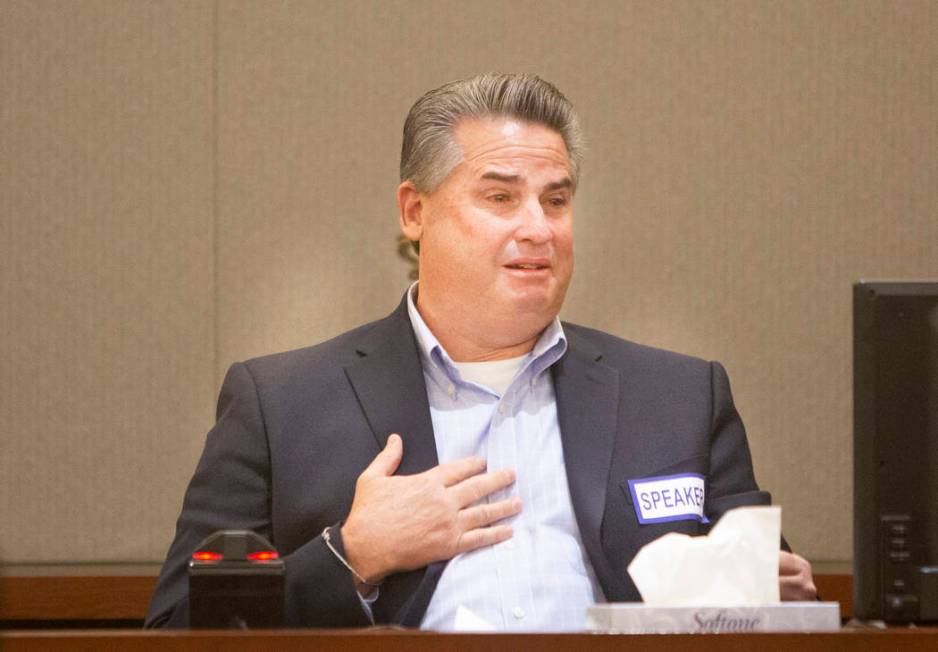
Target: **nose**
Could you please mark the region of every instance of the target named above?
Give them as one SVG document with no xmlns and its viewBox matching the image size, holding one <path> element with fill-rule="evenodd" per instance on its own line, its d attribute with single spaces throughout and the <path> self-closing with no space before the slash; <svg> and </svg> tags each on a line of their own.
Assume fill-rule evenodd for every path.
<svg viewBox="0 0 938 652">
<path fill-rule="evenodd" d="M 532 198 L 523 204 L 519 212 L 519 222 L 514 238 L 519 241 L 527 241 L 537 244 L 542 244 L 550 241 L 553 236 L 548 217 L 545 212 L 544 208 L 538 199 Z"/>
</svg>

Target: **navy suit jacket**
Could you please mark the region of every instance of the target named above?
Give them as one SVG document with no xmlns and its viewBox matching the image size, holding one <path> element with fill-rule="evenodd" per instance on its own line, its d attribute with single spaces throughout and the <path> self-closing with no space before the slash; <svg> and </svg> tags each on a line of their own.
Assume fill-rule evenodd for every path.
<svg viewBox="0 0 938 652">
<path fill-rule="evenodd" d="M 176 532 L 149 608 L 146 626 L 187 626 L 187 561 L 202 539 L 218 529 L 250 529 L 271 539 L 286 564 L 286 624 L 315 627 L 369 625 L 349 574 L 320 538 L 324 527 L 341 523 L 350 511 L 357 477 L 384 446 L 390 432 L 403 437 L 403 458 L 398 474 L 415 474 L 438 464 L 424 377 L 405 299 L 391 315 L 316 346 L 239 363 L 230 367 L 219 397 L 217 418 L 186 494 Z M 564 323 L 569 349 L 551 369 L 570 493 L 583 544 L 608 601 L 641 600 L 625 568 L 641 546 L 670 531 L 701 535 L 710 527 L 691 520 L 639 525 L 627 480 L 692 471 L 706 476 L 704 511 L 713 524 L 730 507 L 770 503 L 770 497 L 756 486 L 744 428 L 734 406 L 726 373 L 719 364 L 635 344 L 592 329 Z M 446 563 L 440 562 L 418 570 L 388 576 L 373 607 L 375 622 L 418 626 Z"/>
</svg>

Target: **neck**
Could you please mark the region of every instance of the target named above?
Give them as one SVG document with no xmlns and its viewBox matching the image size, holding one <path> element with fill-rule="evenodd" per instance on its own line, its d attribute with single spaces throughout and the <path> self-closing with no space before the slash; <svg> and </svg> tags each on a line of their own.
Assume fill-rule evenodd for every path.
<svg viewBox="0 0 938 652">
<path fill-rule="evenodd" d="M 516 329 L 505 329 L 495 322 L 486 324 L 475 322 L 471 324 L 461 319 L 447 320 L 430 306 L 421 293 L 418 293 L 416 306 L 424 322 L 449 355 L 454 362 L 478 362 L 502 360 L 521 356 L 530 352 L 534 347 L 545 327 L 538 328 L 533 332 L 512 332 Z"/>
</svg>

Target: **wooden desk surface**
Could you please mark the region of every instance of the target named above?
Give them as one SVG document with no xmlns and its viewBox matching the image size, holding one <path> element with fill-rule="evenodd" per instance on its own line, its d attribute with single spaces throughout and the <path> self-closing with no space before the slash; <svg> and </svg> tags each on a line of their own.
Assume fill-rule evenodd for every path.
<svg viewBox="0 0 938 652">
<path fill-rule="evenodd" d="M 639 652 L 721 651 L 738 652 L 793 650 L 800 652 L 892 652 L 899 650 L 934 652 L 938 647 L 938 628 L 865 630 L 833 633 L 671 635 L 531 634 L 437 634 L 415 631 L 327 630 L 286 630 L 235 632 L 48 631 L 0 632 L 0 647 L 6 652 L 117 650 L 132 652 L 156 650 L 192 651 L 223 650 L 230 652 L 275 650 L 281 652 L 322 650 L 326 652 L 392 652 L 399 649 L 414 652 L 516 652 L 520 650 L 527 652 L 609 652 L 616 651 Z"/>
<path fill-rule="evenodd" d="M 42 577 L 0 577 L 0 620 L 120 620 L 143 619 L 155 584 L 155 576 L 46 576 Z M 815 580 L 820 594 L 824 600 L 840 602 L 842 617 L 849 618 L 852 614 L 852 581 L 850 575 L 816 575 Z"/>
</svg>

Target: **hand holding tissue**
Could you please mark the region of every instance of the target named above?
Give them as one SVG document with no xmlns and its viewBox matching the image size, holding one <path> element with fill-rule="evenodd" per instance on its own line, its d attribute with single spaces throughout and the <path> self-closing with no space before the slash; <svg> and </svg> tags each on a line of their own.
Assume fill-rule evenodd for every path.
<svg viewBox="0 0 938 652">
<path fill-rule="evenodd" d="M 781 507 L 742 507 L 727 512 L 713 528 L 708 536 L 692 537 L 676 533 L 667 534 L 643 547 L 629 565 L 628 570 L 646 605 L 667 606 L 734 606 L 771 604 L 780 602 L 778 580 L 779 550 L 781 535 Z"/>
<path fill-rule="evenodd" d="M 778 631 L 828 631 L 840 629 L 839 604 L 832 602 L 780 602 L 779 583 L 779 554 L 781 538 L 781 507 L 756 506 L 738 508 L 725 513 L 707 536 L 692 537 L 676 533 L 667 534 L 642 547 L 627 569 L 643 599 L 643 603 L 597 604 L 587 610 L 588 629 L 618 633 L 700 633 Z"/>
</svg>

